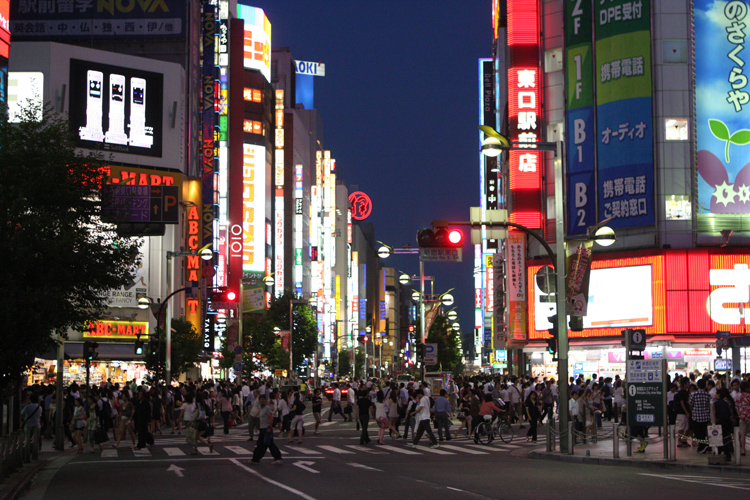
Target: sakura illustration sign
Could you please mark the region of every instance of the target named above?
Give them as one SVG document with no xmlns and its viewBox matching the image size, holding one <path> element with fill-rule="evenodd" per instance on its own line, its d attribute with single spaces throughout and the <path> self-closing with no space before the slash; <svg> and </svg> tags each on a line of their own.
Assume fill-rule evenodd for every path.
<svg viewBox="0 0 750 500">
<path fill-rule="evenodd" d="M 695 46 L 695 68 L 697 139 L 698 197 L 699 213 L 750 214 L 750 147 L 750 131 L 746 128 L 750 115 L 750 94 L 747 87 L 748 79 L 744 72 L 746 54 L 743 50 L 747 28 L 749 9 L 748 3 L 744 1 L 715 2 L 711 0 L 696 0 L 694 4 Z"/>
<path fill-rule="evenodd" d="M 372 209 L 372 201 L 368 195 L 359 191 L 350 193 L 348 199 L 352 206 L 351 208 L 352 218 L 356 220 L 365 220 L 371 215 Z"/>
</svg>

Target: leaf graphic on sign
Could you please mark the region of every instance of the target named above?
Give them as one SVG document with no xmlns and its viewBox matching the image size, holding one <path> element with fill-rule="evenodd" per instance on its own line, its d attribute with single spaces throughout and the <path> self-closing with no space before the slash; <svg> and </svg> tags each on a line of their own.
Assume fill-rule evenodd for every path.
<svg viewBox="0 0 750 500">
<path fill-rule="evenodd" d="M 712 133 L 716 138 L 725 142 L 725 158 L 727 163 L 730 163 L 729 154 L 729 145 L 733 143 L 740 146 L 750 144 L 750 130 L 746 129 L 742 129 L 730 134 L 728 127 L 721 120 L 715 119 L 708 119 L 709 127 Z"/>
</svg>

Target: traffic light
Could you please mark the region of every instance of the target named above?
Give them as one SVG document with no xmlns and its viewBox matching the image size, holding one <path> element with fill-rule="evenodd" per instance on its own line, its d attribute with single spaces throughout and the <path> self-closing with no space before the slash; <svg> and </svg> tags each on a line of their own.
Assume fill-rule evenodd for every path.
<svg viewBox="0 0 750 500">
<path fill-rule="evenodd" d="M 554 356 L 556 354 L 557 350 L 557 341 L 556 337 L 551 337 L 553 338 L 547 338 L 546 340 L 548 353 Z"/>
<path fill-rule="evenodd" d="M 144 346 L 145 342 L 141 340 L 136 340 L 135 343 L 135 354 L 138 355 L 143 355 L 144 351 Z"/>
<path fill-rule="evenodd" d="M 89 361 L 94 360 L 98 358 L 98 352 L 95 351 L 98 347 L 98 342 L 89 341 L 85 341 L 83 348 L 83 356 L 85 360 Z"/>
<path fill-rule="evenodd" d="M 407 327 L 409 333 L 414 333 L 415 331 L 415 326 L 413 325 L 409 325 L 408 328 Z"/>
<path fill-rule="evenodd" d="M 159 348 L 159 340 L 157 339 L 153 339 L 149 341 L 149 351 L 152 356 L 154 356 L 158 354 Z"/>
<path fill-rule="evenodd" d="M 548 320 L 552 325 L 548 330 L 552 335 L 556 337 L 558 328 L 558 316 L 559 315 L 555 314 L 547 318 Z"/>
<path fill-rule="evenodd" d="M 422 343 L 417 343 L 416 346 L 416 352 L 417 356 L 419 359 L 423 359 L 425 355 L 425 345 Z"/>
<path fill-rule="evenodd" d="M 210 298 L 213 309 L 230 309 L 236 307 L 238 300 L 238 294 L 232 290 L 225 289 L 221 290 L 216 290 L 211 293 Z"/>
<path fill-rule="evenodd" d="M 417 238 L 418 246 L 424 248 L 459 248 L 463 246 L 464 240 L 464 236 L 462 231 L 454 229 L 443 228 L 439 228 L 435 230 L 429 229 L 422 229 L 417 231 Z"/>
<path fill-rule="evenodd" d="M 569 325 L 570 330 L 578 332 L 583 331 L 583 317 L 581 316 L 570 316 L 570 320 Z"/>
</svg>

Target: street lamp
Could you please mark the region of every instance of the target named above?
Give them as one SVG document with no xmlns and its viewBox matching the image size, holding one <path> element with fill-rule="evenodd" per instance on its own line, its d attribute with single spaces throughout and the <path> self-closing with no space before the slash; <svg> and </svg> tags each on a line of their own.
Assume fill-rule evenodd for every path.
<svg viewBox="0 0 750 500">
<path fill-rule="evenodd" d="M 454 322 L 456 321 L 458 317 L 457 312 L 452 310 L 447 313 L 447 319 L 452 322 Z"/>
</svg>

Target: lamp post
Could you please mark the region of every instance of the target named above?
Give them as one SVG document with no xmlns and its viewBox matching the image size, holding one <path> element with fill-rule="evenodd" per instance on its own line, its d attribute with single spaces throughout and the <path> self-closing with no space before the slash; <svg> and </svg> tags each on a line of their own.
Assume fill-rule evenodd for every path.
<svg viewBox="0 0 750 500">
<path fill-rule="evenodd" d="M 290 297 L 290 309 L 289 328 L 290 326 L 289 335 L 289 378 L 292 378 L 293 374 L 293 348 L 292 344 L 293 336 L 293 310 L 294 304 L 308 304 L 308 301 L 292 299 Z"/>
<path fill-rule="evenodd" d="M 567 449 L 568 440 L 572 438 L 567 432 L 569 425 L 569 417 L 567 405 L 569 391 L 568 382 L 568 363 L 569 341 L 567 333 L 566 296 L 565 284 L 566 268 L 565 215 L 564 207 L 563 166 L 564 157 L 562 142 L 512 142 L 489 126 L 480 125 L 479 128 L 486 134 L 480 151 L 487 156 L 496 157 L 504 151 L 517 150 L 537 150 L 554 152 L 555 222 L 555 253 L 541 236 L 520 225 L 509 222 L 496 222 L 491 225 L 515 227 L 536 238 L 546 250 L 556 270 L 555 289 L 556 298 L 558 354 L 558 386 L 559 400 L 564 407 L 559 413 L 561 449 Z M 614 232 L 610 228 L 603 237 L 610 244 L 614 242 Z"/>
</svg>

